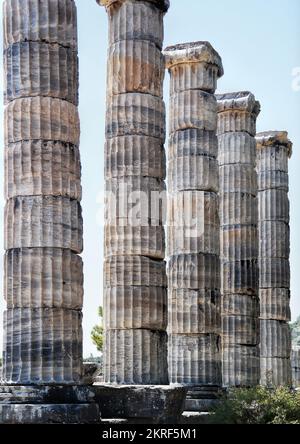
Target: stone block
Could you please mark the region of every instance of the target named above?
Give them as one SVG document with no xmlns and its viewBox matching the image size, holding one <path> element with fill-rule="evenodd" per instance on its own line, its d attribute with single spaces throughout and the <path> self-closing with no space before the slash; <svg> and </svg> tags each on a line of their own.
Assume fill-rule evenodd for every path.
<svg viewBox="0 0 300 444">
<path fill-rule="evenodd" d="M 5 47 L 11 44 L 19 42 L 40 41 L 53 44 L 57 43 L 66 47 L 77 48 L 77 21 L 76 6 L 73 0 L 57 0 L 54 8 L 53 5 L 53 0 L 43 0 L 43 3 L 39 0 L 6 0 L 3 5 L 4 29 L 4 43 Z"/>
<path fill-rule="evenodd" d="M 178 289 L 203 290 L 206 289 L 216 290 L 220 288 L 220 267 L 219 256 L 207 254 L 191 254 L 187 255 L 180 255 L 171 257 L 168 263 L 168 269 L 167 271 L 169 284 L 169 288 Z"/>
<path fill-rule="evenodd" d="M 215 193 L 211 193 L 200 191 L 184 191 L 182 192 L 169 195 L 168 216 L 168 251 L 170 256 L 182 254 L 192 254 L 205 253 L 218 255 L 220 250 L 219 235 L 218 197 Z"/>
<path fill-rule="evenodd" d="M 222 262 L 221 273 L 221 286 L 223 294 L 240 294 L 253 296 L 257 295 L 258 291 L 258 272 L 257 259 L 251 260 L 244 260 L 232 262 Z"/>
<path fill-rule="evenodd" d="M 246 193 L 251 194 L 256 197 L 257 193 L 257 175 L 253 165 L 233 164 L 225 165 L 219 167 L 220 183 L 220 189 L 222 193 Z"/>
<path fill-rule="evenodd" d="M 202 335 L 183 335 L 171 334 L 169 337 L 169 370 L 170 382 L 178 383 L 186 385 L 214 385 L 218 386 L 221 385 L 220 337 L 214 334 Z"/>
<path fill-rule="evenodd" d="M 149 385 L 147 384 L 161 385 L 168 384 L 167 369 L 167 334 L 164 332 L 154 331 L 143 329 L 137 329 L 131 330 L 109 330 L 105 332 L 105 355 L 106 359 L 104 365 L 104 380 L 113 384 L 130 385 Z"/>
<path fill-rule="evenodd" d="M 73 253 L 69 249 L 49 248 L 13 249 L 6 252 L 4 258 L 4 295 L 8 308 L 61 308 L 79 310 L 82 308 L 83 300 L 83 265 L 81 257 Z"/>
<path fill-rule="evenodd" d="M 259 291 L 260 301 L 260 315 L 261 319 L 268 320 L 276 320 L 281 321 L 290 322 L 291 318 L 290 297 L 290 292 L 288 289 L 280 288 L 269 288 L 263 289 L 262 287 Z"/>
<path fill-rule="evenodd" d="M 163 92 L 163 83 L 165 72 L 164 61 L 163 56 L 160 50 L 155 44 L 148 40 L 123 40 L 115 43 L 110 46 L 108 54 L 108 65 L 107 90 L 108 96 L 127 93 L 138 93 L 149 94 L 162 98 Z"/>
<path fill-rule="evenodd" d="M 82 332 L 81 327 L 82 315 L 80 311 L 61 309 L 43 309 L 17 308 L 7 310 L 4 314 L 4 333 L 3 378 L 6 383 L 11 384 L 29 385 L 34 384 L 76 384 L 81 380 L 82 338 Z"/>
<path fill-rule="evenodd" d="M 106 225 L 104 231 L 105 231 L 104 242 L 104 251 L 106 257 L 122 255 L 135 256 L 144 256 L 155 259 L 165 259 L 165 234 L 163 226 L 112 226 Z"/>
<path fill-rule="evenodd" d="M 33 97 L 31 98 L 23 98 L 15 100 L 5 107 L 4 114 L 5 144 L 16 143 L 25 140 L 36 140 L 57 141 L 79 145 L 80 129 L 78 111 L 76 106 L 64 100 L 57 99 L 46 97 Z"/>
<path fill-rule="evenodd" d="M 166 175 L 166 163 L 164 146 L 159 139 L 153 137 L 137 136 L 124 136 L 106 140 L 105 145 L 105 175 L 107 180 L 114 178 L 119 178 L 127 176 L 134 176 L 151 177 L 160 179 L 164 179 Z"/>
<path fill-rule="evenodd" d="M 222 316 L 222 346 L 226 347 L 230 345 L 243 345 L 245 346 L 258 345 L 260 340 L 259 329 L 259 320 L 258 316 L 247 316 L 240 314 L 233 314 L 235 315 L 225 314 L 223 311 Z"/>
<path fill-rule="evenodd" d="M 219 291 L 201 290 L 197 291 L 180 289 L 175 290 L 171 288 L 169 291 L 169 324 L 168 329 L 170 334 L 212 334 L 221 332 L 221 296 Z"/>
<path fill-rule="evenodd" d="M 288 259 L 276 258 L 264 259 L 266 258 L 260 258 L 258 262 L 259 266 L 259 285 L 261 289 L 266 289 L 275 287 L 289 289 L 290 287 L 290 263 Z"/>
<path fill-rule="evenodd" d="M 216 112 L 217 106 L 214 95 L 198 90 L 190 90 L 175 94 L 170 97 L 170 105 L 169 128 L 170 135 L 175 132 L 190 129 L 195 129 L 211 131 L 215 131 L 217 124 L 217 116 Z"/>
<path fill-rule="evenodd" d="M 258 236 L 257 227 L 252 225 L 237 225 L 231 226 L 229 225 L 221 227 L 220 236 L 220 249 L 221 253 L 220 256 L 222 261 L 225 262 L 251 260 L 256 259 L 258 255 Z"/>
<path fill-rule="evenodd" d="M 290 358 L 286 358 L 268 357 L 260 357 L 261 375 L 261 381 L 260 383 L 264 386 L 274 387 L 283 386 L 292 386 L 292 374 L 291 363 Z"/>
<path fill-rule="evenodd" d="M 104 291 L 104 322 L 106 330 L 119 329 L 144 329 L 165 331 L 167 328 L 167 292 L 166 288 L 156 286 L 130 286 L 107 288 Z"/>
<path fill-rule="evenodd" d="M 260 373 L 260 366 L 259 349 L 257 346 L 233 345 L 224 345 L 222 348 L 222 365 L 223 387 L 254 387 L 259 385 Z"/>
<path fill-rule="evenodd" d="M 218 135 L 219 149 L 218 158 L 219 166 L 236 164 L 247 165 L 255 167 L 256 163 L 256 143 L 255 138 L 246 132 L 231 132 Z"/>
<path fill-rule="evenodd" d="M 165 105 L 161 98 L 156 97 L 149 94 L 133 93 L 128 93 L 113 96 L 108 99 L 106 115 L 106 135 L 107 139 L 121 136 L 134 135 L 138 135 L 158 138 L 163 143 L 165 139 Z"/>
<path fill-rule="evenodd" d="M 220 193 L 220 220 L 221 226 L 228 225 L 256 225 L 258 220 L 257 198 L 249 193 L 242 193 L 236 192 L 228 193 Z"/>
<path fill-rule="evenodd" d="M 269 259 L 276 258 L 289 259 L 290 253 L 290 228 L 288 224 L 284 222 L 276 221 L 263 221 L 258 223 L 259 239 L 259 256 L 263 259 Z"/>
<path fill-rule="evenodd" d="M 259 193 L 258 204 L 258 212 L 260 221 L 273 221 L 289 223 L 290 213 L 290 208 L 289 199 L 286 191 L 280 190 L 268 190 Z"/>
<path fill-rule="evenodd" d="M 214 131 L 210 131 L 193 128 L 190 128 L 170 134 L 168 146 L 168 158 L 170 161 L 179 157 L 190 157 L 195 158 L 198 156 L 207 156 L 213 158 L 217 158 L 218 154 L 218 139 Z"/>
<path fill-rule="evenodd" d="M 130 422 L 135 424 L 139 422 L 146 424 L 177 424 L 184 408 L 184 403 L 186 395 L 186 388 L 179 385 L 169 386 L 128 386 L 104 385 L 95 385 L 93 388 L 97 402 L 101 408 L 101 418 L 127 418 Z"/>
<path fill-rule="evenodd" d="M 73 199 L 81 200 L 82 191 L 81 186 L 81 175 L 80 154 L 78 148 L 74 145 L 51 141 L 31 140 L 33 141 L 24 141 L 8 145 L 5 149 L 4 153 L 5 159 L 5 197 L 8 199 L 17 196 L 49 195 L 69 197 Z"/>
<path fill-rule="evenodd" d="M 252 318 L 254 322 L 254 320 L 259 318 L 260 310 L 260 302 L 258 296 L 251 296 L 239 294 L 227 294 L 222 296 L 222 315 L 225 317 L 232 317 L 234 316 Z M 230 333 L 230 329 L 226 331 Z M 225 321 L 224 328 L 226 324 Z M 232 331 L 233 335 L 235 333 Z"/>
<path fill-rule="evenodd" d="M 189 190 L 215 192 L 217 193 L 219 189 L 218 170 L 218 163 L 216 158 L 205 156 L 198 156 L 186 155 L 188 156 L 176 157 L 168 161 L 168 189 L 170 193 L 175 193 L 180 191 Z"/>
<path fill-rule="evenodd" d="M 58 44 L 51 44 L 29 41 L 31 42 L 22 42 L 11 45 L 4 50 L 4 100 L 6 104 L 13 100 L 20 98 L 40 96 L 57 98 L 68 101 L 78 106 L 78 61 L 77 52 L 72 49 L 64 47 Z"/>
<path fill-rule="evenodd" d="M 83 227 L 81 207 L 77 201 L 66 198 L 50 196 L 31 196 L 27 197 L 18 197 L 8 200 L 5 209 L 5 249 L 20 248 L 37 248 L 41 247 L 60 248 L 67 248 L 77 253 L 81 253 L 83 248 Z"/>
<path fill-rule="evenodd" d="M 166 263 L 162 261 L 153 260 L 147 257 L 139 256 L 119 256 L 113 256 L 104 260 L 104 288 L 124 287 L 131 286 L 135 287 L 138 286 L 145 286 L 150 287 L 154 286 L 167 288 Z"/>
<path fill-rule="evenodd" d="M 260 323 L 261 336 L 260 351 L 261 357 L 266 358 L 280 358 L 289 359 L 291 354 L 291 332 L 290 328 L 288 324 L 284 322 L 275 321 L 271 320 L 261 320 Z"/>
</svg>

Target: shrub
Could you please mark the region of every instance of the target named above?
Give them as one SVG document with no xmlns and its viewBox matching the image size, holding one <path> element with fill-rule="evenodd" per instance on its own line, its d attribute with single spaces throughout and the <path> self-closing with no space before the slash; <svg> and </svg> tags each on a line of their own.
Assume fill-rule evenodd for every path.
<svg viewBox="0 0 300 444">
<path fill-rule="evenodd" d="M 262 387 L 247 389 L 231 389 L 223 397 L 215 408 L 211 417 L 212 424 L 300 424 L 300 392 L 294 392 L 287 388 L 270 389 Z"/>
</svg>

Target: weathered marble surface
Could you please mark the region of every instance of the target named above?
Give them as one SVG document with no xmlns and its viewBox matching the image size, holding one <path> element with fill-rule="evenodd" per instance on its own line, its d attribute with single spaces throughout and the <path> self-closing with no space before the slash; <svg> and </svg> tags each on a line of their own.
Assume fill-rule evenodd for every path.
<svg viewBox="0 0 300 444">
<path fill-rule="evenodd" d="M 291 358 L 292 372 L 292 379 L 293 387 L 295 388 L 299 388 L 300 386 L 300 349 L 295 347 L 292 350 Z"/>
<path fill-rule="evenodd" d="M 132 286 L 112 287 L 104 289 L 104 310 L 105 316 L 104 321 L 107 329 L 145 329 L 163 331 L 167 330 L 167 288 L 156 286 Z"/>
<path fill-rule="evenodd" d="M 81 377 L 82 353 L 82 333 L 81 326 L 82 316 L 81 311 L 65 309 L 47 308 L 32 309 L 28 308 L 17 308 L 7 310 L 4 314 L 4 342 L 3 365 L 3 379 L 9 384 L 71 384 L 78 383 Z"/>
<path fill-rule="evenodd" d="M 163 93 L 164 67 L 163 56 L 159 48 L 152 42 L 145 40 L 123 40 L 115 43 L 110 46 L 108 57 L 108 69 L 107 90 L 108 96 L 126 93 L 137 93 L 150 94 L 158 97 L 162 97 Z"/>
<path fill-rule="evenodd" d="M 219 291 L 207 290 L 171 289 L 169 292 L 169 322 L 168 329 L 169 333 L 178 335 L 181 334 L 209 334 L 220 333 L 220 328 L 218 328 L 221 324 L 221 299 Z"/>
<path fill-rule="evenodd" d="M 254 386 L 258 384 L 259 378 L 259 353 L 258 348 L 260 332 L 259 317 L 258 282 L 258 236 L 257 225 L 258 221 L 257 200 L 256 146 L 255 137 L 256 119 L 260 110 L 260 106 L 251 92 L 238 92 L 229 94 L 217 95 L 218 115 L 219 161 L 220 185 L 220 213 L 221 225 L 220 234 L 221 256 L 222 325 L 222 337 L 223 383 L 225 387 L 238 386 Z"/>
<path fill-rule="evenodd" d="M 34 42 L 33 41 L 16 43 L 8 47 L 4 52 L 4 90 L 5 88 L 4 98 L 5 104 L 17 98 L 21 98 L 39 96 L 45 96 L 62 99 L 77 105 L 78 103 L 78 61 L 77 52 L 69 48 L 66 48 L 58 44 L 49 44 L 41 42 Z"/>
<path fill-rule="evenodd" d="M 69 249 L 51 248 L 24 248 L 8 250 L 4 257 L 4 295 L 8 308 L 62 308 L 76 310 L 80 310 L 83 302 L 83 265 L 81 257 L 73 253 Z"/>
<path fill-rule="evenodd" d="M 15 424 L 75 424 L 99 424 L 100 420 L 100 414 L 98 405 L 94 404 L 52 404 L 32 405 L 28 404 L 24 405 L 20 404 L 1 404 L 0 408 L 1 424 L 5 424 L 10 425 Z"/>
<path fill-rule="evenodd" d="M 133 93 L 124 93 L 126 94 L 113 95 L 107 100 L 106 123 L 106 135 L 107 139 L 120 136 L 134 135 L 138 135 L 157 138 L 163 143 L 165 139 L 165 108 L 164 103 L 161 98 L 149 94 Z"/>
<path fill-rule="evenodd" d="M 289 226 L 290 212 L 288 193 L 289 188 L 288 167 L 288 160 L 292 153 L 292 145 L 286 132 L 275 131 L 261 133 L 256 136 L 257 146 L 257 156 L 259 216 L 259 277 L 261 313 L 261 383 L 265 385 L 291 385 L 291 333 L 288 323 L 291 319 L 290 300 L 290 265 L 289 261 L 290 249 L 290 230 Z"/>
<path fill-rule="evenodd" d="M 105 338 L 105 360 L 104 367 L 105 382 L 109 383 L 125 385 L 161 385 L 168 384 L 167 365 L 167 334 L 162 331 L 142 329 L 111 330 L 106 327 Z"/>
<path fill-rule="evenodd" d="M 164 60 L 161 50 L 163 38 L 163 15 L 168 10 L 169 2 L 160 0 L 132 1 L 98 0 L 99 4 L 106 7 L 109 20 L 109 36 L 106 125 L 105 164 L 106 195 L 105 208 L 104 251 L 105 258 L 104 269 L 104 299 L 105 359 L 104 370 L 106 382 L 122 384 L 164 384 L 168 382 L 167 367 L 167 302 L 165 264 L 165 188 L 166 162 L 164 147 L 166 122 L 162 88 L 165 73 Z"/>
<path fill-rule="evenodd" d="M 167 268 L 168 276 L 169 288 L 180 289 L 189 289 L 194 290 L 209 289 L 216 290 L 220 288 L 220 265 L 219 256 L 204 254 L 182 254 L 170 257 Z"/>
<path fill-rule="evenodd" d="M 5 148 L 5 196 L 7 200 L 5 211 L 5 265 L 4 288 L 7 310 L 4 316 L 4 355 L 3 378 L 6 384 L 77 384 L 81 381 L 82 347 L 81 313 L 83 298 L 83 279 L 82 260 L 76 253 L 82 252 L 81 175 L 79 147 L 80 129 L 78 111 L 77 7 L 73 0 L 4 0 L 4 96 L 6 105 L 4 110 Z M 4 406 L 2 422 L 45 422 L 47 413 L 49 422 L 86 422 L 86 413 L 99 417 L 98 407 L 94 409 L 87 406 L 69 405 L 67 399 L 59 399 L 50 407 L 45 399 L 45 406 L 26 405 L 23 410 L 17 406 L 17 399 L 13 400 L 10 408 Z"/>
<path fill-rule="evenodd" d="M 166 158 L 163 144 L 157 138 L 131 135 L 133 136 L 125 136 L 107 139 L 105 143 L 105 176 L 107 180 L 114 178 L 119 178 L 131 176 L 137 176 L 164 179 L 166 175 Z"/>
<path fill-rule="evenodd" d="M 64 100 L 48 97 L 37 96 L 39 97 L 33 97 L 17 99 L 9 103 L 4 111 L 4 134 L 5 144 L 16 143 L 25 140 L 35 140 L 58 141 L 78 145 L 80 133 L 78 111 L 76 106 Z"/>
<path fill-rule="evenodd" d="M 265 386 L 275 387 L 280 386 L 292 386 L 292 375 L 291 362 L 290 358 L 260 357 L 260 383 Z"/>
<path fill-rule="evenodd" d="M 5 149 L 4 153 L 5 173 L 5 196 L 7 199 L 17 196 L 49 195 L 56 196 L 65 196 L 80 201 L 82 196 L 81 183 L 81 172 L 80 155 L 78 147 L 74 145 L 57 141 L 51 141 L 35 140 L 29 141 L 25 140 L 17 143 L 8 145 Z"/>
<path fill-rule="evenodd" d="M 217 96 L 218 104 L 218 134 L 222 134 L 230 132 L 243 132 L 247 133 L 251 136 L 256 136 L 256 121 L 260 111 L 260 103 L 255 98 L 253 94 L 249 92 L 239 92 L 237 93 L 233 93 L 221 94 Z"/>
<path fill-rule="evenodd" d="M 216 334 L 198 335 L 200 334 L 171 334 L 169 337 L 169 368 L 170 382 L 193 386 L 201 385 L 203 386 L 220 385 L 221 375 L 220 348 L 220 337 Z"/>
<path fill-rule="evenodd" d="M 121 255 L 136 256 L 138 255 L 156 259 L 164 260 L 165 256 L 165 231 L 163 226 L 128 226 L 106 225 L 104 229 L 105 236 L 104 237 L 104 251 L 106 257 L 118 256 Z"/>
<path fill-rule="evenodd" d="M 5 239 L 5 249 L 34 248 L 46 247 L 63 248 L 69 249 L 77 253 L 81 253 L 83 248 L 83 229 L 82 214 L 80 204 L 75 200 L 53 196 L 37 196 L 27 197 L 21 196 L 8 200 L 5 209 L 4 225 Z"/>
<path fill-rule="evenodd" d="M 214 95 L 218 78 L 224 75 L 221 58 L 208 42 L 195 42 L 168 47 L 164 52 L 166 64 L 171 77 L 170 88 L 168 179 L 169 186 L 167 227 L 168 233 L 168 253 L 169 331 L 169 374 L 172 383 L 181 383 L 191 387 L 186 402 L 186 409 L 197 410 L 209 404 L 213 397 L 212 386 L 221 386 L 220 332 L 221 328 L 220 273 L 219 254 L 220 250 L 219 229 L 219 207 L 218 203 L 219 177 L 217 157 L 218 150 L 216 133 L 217 125 L 217 103 Z M 201 385 L 204 391 L 198 390 Z"/>
<path fill-rule="evenodd" d="M 121 255 L 119 256 L 114 256 L 105 259 L 104 266 L 104 287 L 107 288 L 134 286 L 145 286 L 152 287 L 150 286 L 167 287 L 166 266 L 164 261 L 153 260 L 148 257 L 140 256 L 131 256 Z"/>
<path fill-rule="evenodd" d="M 223 385 L 226 387 L 252 387 L 258 385 L 260 376 L 260 360 L 258 347 L 251 347 L 244 345 L 237 345 L 234 344 L 230 345 L 226 345 L 222 346 L 222 367 Z"/>
<path fill-rule="evenodd" d="M 118 386 L 110 384 L 108 385 L 100 384 L 93 386 L 92 390 L 95 395 L 96 402 L 101 406 L 101 418 L 126 418 L 129 423 L 135 424 L 139 423 L 148 424 L 177 424 L 184 407 L 184 402 L 186 395 L 186 388 L 179 385 L 173 386 L 132 386 L 120 385 Z"/>
<path fill-rule="evenodd" d="M 57 43 L 64 47 L 70 47 L 77 50 L 77 15 L 75 2 L 72 0 L 42 0 L 21 0 L 5 0 L 3 6 L 3 14 L 4 20 L 3 29 L 5 47 L 11 44 L 15 43 L 32 41 L 37 42 L 46 42 L 52 44 Z"/>
</svg>

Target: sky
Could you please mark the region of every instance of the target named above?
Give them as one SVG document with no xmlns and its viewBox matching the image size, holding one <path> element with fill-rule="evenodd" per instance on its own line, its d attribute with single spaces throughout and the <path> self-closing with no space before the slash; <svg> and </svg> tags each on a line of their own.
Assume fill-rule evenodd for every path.
<svg viewBox="0 0 300 444">
<path fill-rule="evenodd" d="M 262 104 L 262 111 L 259 117 L 257 131 L 274 130 L 287 130 L 291 139 L 294 143 L 294 152 L 290 164 L 291 235 L 292 305 L 293 320 L 300 315 L 300 215 L 300 176 L 299 172 L 300 158 L 300 0 L 225 0 L 171 0 L 171 7 L 165 18 L 165 46 L 186 42 L 201 40 L 208 40 L 222 56 L 225 74 L 219 83 L 218 93 L 250 90 Z M 83 311 L 84 345 L 84 356 L 97 355 L 96 349 L 91 342 L 90 333 L 93 326 L 98 322 L 97 309 L 102 302 L 103 230 L 104 151 L 107 37 L 107 16 L 104 8 L 98 6 L 95 0 L 76 0 L 78 12 L 80 77 L 81 156 L 82 168 L 84 235 L 84 258 L 85 299 Z M 3 198 L 0 204 L 0 232 L 3 233 L 3 209 L 4 203 Z M 166 73 L 165 90 L 165 98 L 168 109 L 169 79 Z M 3 183 L 3 155 L 0 155 L 0 183 Z M 0 312 L 4 309 L 3 292 L 0 290 Z M 2 346 L 2 314 L 0 316 L 0 350 Z M 3 151 L 3 130 L 0 124 L 0 140 Z M 0 120 L 3 120 L 3 107 L 0 107 Z M 0 235 L 0 250 L 3 251 L 3 241 Z M 0 271 L 4 263 L 0 254 Z M 2 288 L 2 272 L 0 272 L 0 288 Z M 0 65 L 0 78 L 2 83 L 2 69 Z M 4 87 L 0 82 L 1 95 Z M 3 17 L 0 11 L 0 23 Z"/>
</svg>

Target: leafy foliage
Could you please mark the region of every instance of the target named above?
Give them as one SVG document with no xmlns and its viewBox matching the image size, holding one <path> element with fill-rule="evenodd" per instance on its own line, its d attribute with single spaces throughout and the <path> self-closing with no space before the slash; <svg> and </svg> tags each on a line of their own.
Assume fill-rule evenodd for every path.
<svg viewBox="0 0 300 444">
<path fill-rule="evenodd" d="M 279 388 L 272 390 L 262 387 L 248 389 L 231 389 L 227 395 L 222 398 L 218 406 L 215 407 L 214 413 L 211 417 L 212 424 L 300 424 L 300 392 L 294 392 L 287 388 Z"/>
<path fill-rule="evenodd" d="M 93 327 L 95 328 L 92 329 L 91 336 L 93 342 L 96 346 L 98 351 L 101 352 L 103 351 L 103 344 L 104 340 L 103 335 L 103 308 L 101 307 L 99 307 L 98 312 L 100 319 L 100 324 Z"/>
<path fill-rule="evenodd" d="M 291 324 L 292 336 L 293 346 L 300 346 L 300 315 L 299 317 L 295 323 Z"/>
</svg>

